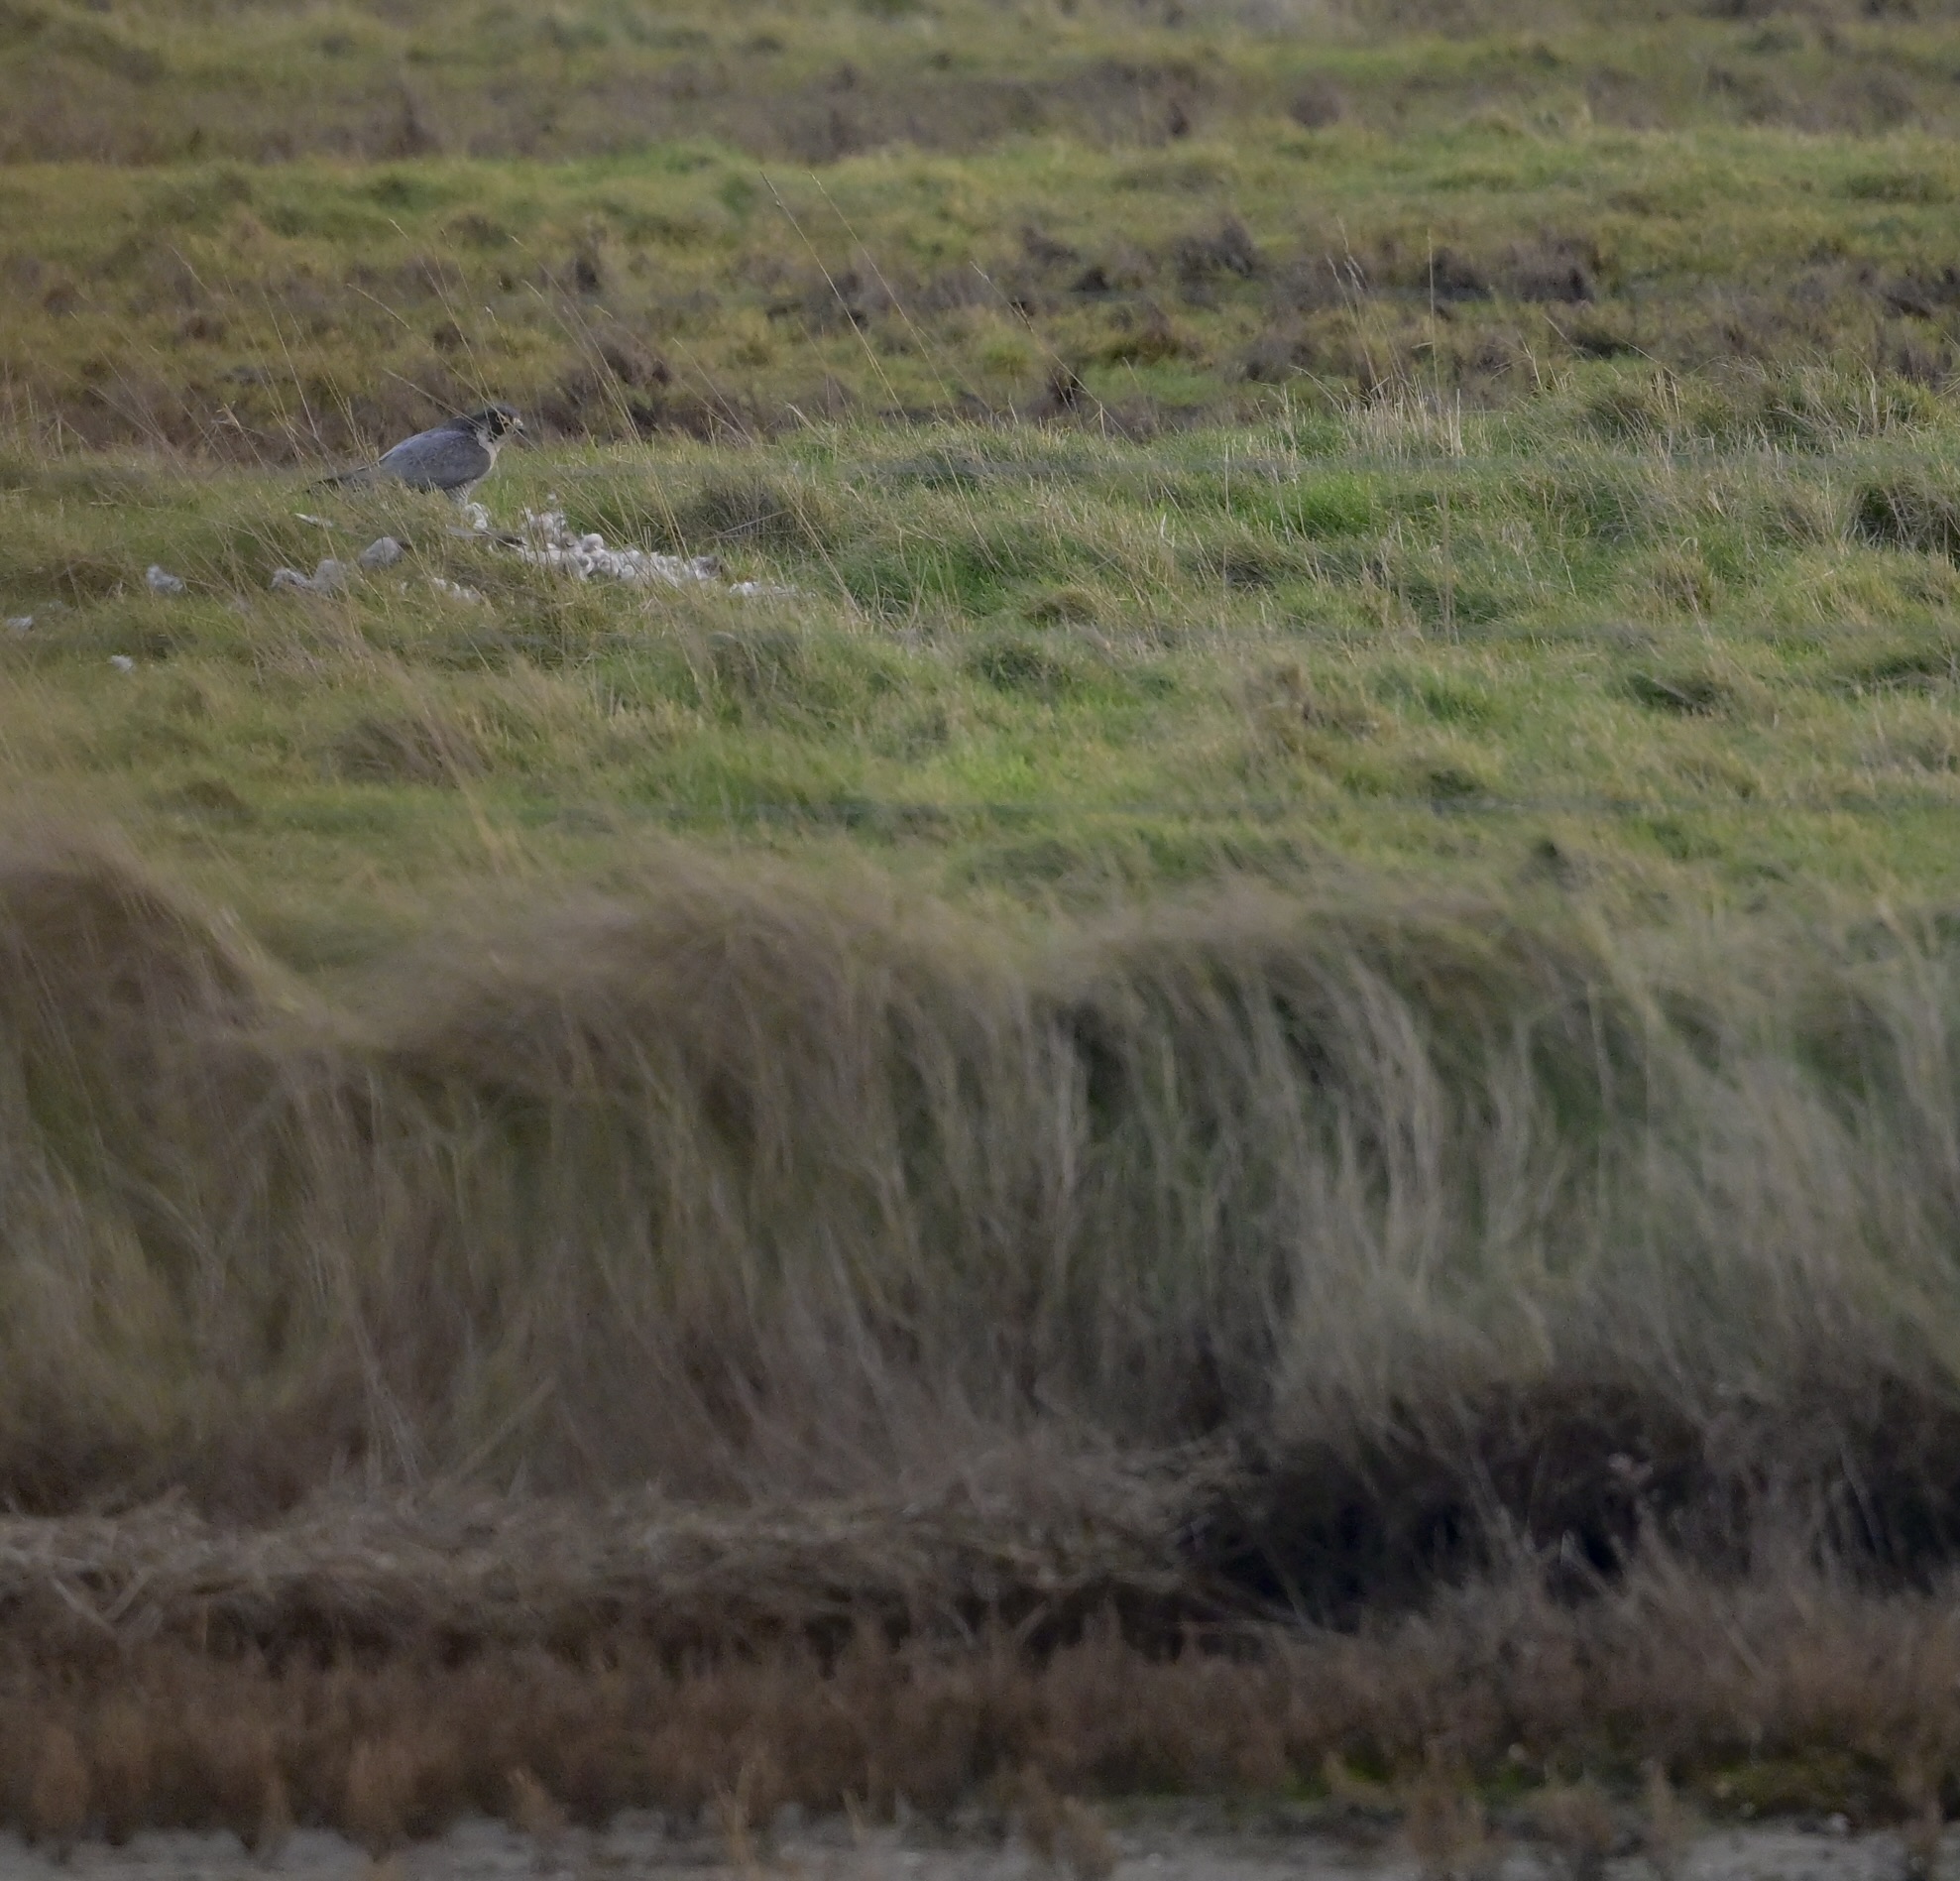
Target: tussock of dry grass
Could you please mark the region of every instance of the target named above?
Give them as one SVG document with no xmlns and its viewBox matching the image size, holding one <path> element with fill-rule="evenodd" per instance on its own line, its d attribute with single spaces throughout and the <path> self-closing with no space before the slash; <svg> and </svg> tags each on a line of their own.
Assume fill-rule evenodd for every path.
<svg viewBox="0 0 1960 1881">
<path fill-rule="evenodd" d="M 1555 1785 L 1536 1829 L 1591 1861 L 1609 1803 L 1580 1784 L 1656 1769 L 1696 1796 L 1917 1820 L 1960 1776 L 1952 1591 L 1956 1417 L 1950 1372 L 1950 946 L 1937 924 L 1644 959 L 1594 933 L 1363 894 L 1318 903 L 1241 892 L 1007 931 L 879 889 L 658 856 L 636 885 L 455 932 L 324 1008 L 110 849 L 22 837 L 0 866 L 1 1483 L 19 1514 L 0 1524 L 0 1817 L 56 1845 L 146 1824 L 224 1825 L 271 1847 L 293 1822 L 335 1823 L 377 1851 L 476 1811 L 594 1822 L 629 1805 L 766 1823 L 779 1807 L 957 1810 L 1047 1794 L 1056 1846 L 1103 1847 L 1083 1798 L 1133 1790 L 1277 1791 L 1366 1771 L 1459 1852 L 1480 1820 L 1421 1788 L 1530 1769 Z"/>
</svg>

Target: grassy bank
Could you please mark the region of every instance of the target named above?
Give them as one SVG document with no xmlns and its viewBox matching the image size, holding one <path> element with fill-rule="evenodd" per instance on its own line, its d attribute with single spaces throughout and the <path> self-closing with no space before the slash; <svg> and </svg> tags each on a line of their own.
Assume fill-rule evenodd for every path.
<svg viewBox="0 0 1960 1881">
<path fill-rule="evenodd" d="M 1960 759 L 1952 25 L 1933 11 L 1145 8 L 92 8 L 1 0 L 0 363 L 0 1818 L 58 1841 L 143 1822 L 341 1822 L 377 1849 L 484 1807 L 551 1825 L 629 1804 L 716 1815 L 739 1866 L 781 1805 L 1021 1821 L 1096 1874 L 1091 1795 L 1153 1788 L 1285 1796 L 1332 1821 L 1406 1813 L 1438 1878 L 1489 1865 L 1484 1810 L 1530 1788 L 1574 1875 L 1594 1874 L 1638 1786 L 1657 1867 L 1682 1832 L 1669 1777 L 1705 1802 L 1914 1819 L 1924 1843 L 1960 1780 L 1949 1608 L 1960 1530 L 1960 1289 L 1955 1272 Z M 492 395 L 533 420 L 485 488 L 486 528 L 437 499 L 316 487 L 320 469 Z M 588 580 L 542 556 L 542 511 L 617 548 L 717 561 L 669 584 Z M 275 588 L 390 535 L 401 556 Z"/>
<path fill-rule="evenodd" d="M 540 1863 L 567 1860 L 623 1809 L 658 1812 L 641 1829 L 678 1865 L 753 1872 L 813 1811 L 850 1816 L 860 1861 L 872 1824 L 898 1820 L 911 1850 L 998 1845 L 1015 1832 L 1033 1857 L 1088 1880 L 1115 1865 L 1110 1822 L 1269 1834 L 1290 1859 L 1395 1860 L 1437 1877 L 1528 1852 L 1556 1872 L 1598 1868 L 1610 1855 L 1673 1867 L 1712 1822 L 1812 1811 L 1858 1830 L 1902 1823 L 1899 1862 L 1932 1858 L 1952 1781 L 1950 1701 L 1956 1659 L 1947 1600 L 1871 1597 L 1802 1577 L 1742 1590 L 1657 1575 L 1575 1610 L 1511 1586 L 1471 1589 L 1421 1620 L 1354 1635 L 1269 1639 L 1264 1655 L 1148 1657 L 1105 1630 L 1038 1656 L 995 1636 L 964 1653 L 862 1636 L 822 1656 L 766 1650 L 716 1662 L 670 1658 L 627 1635 L 585 1660 L 494 1649 L 462 1660 L 433 1639 L 378 1661 L 289 1653 L 225 1660 L 172 1643 L 63 1640 L 62 1653 L 10 1661 L 0 1707 L 0 1822 L 58 1849 L 89 1833 L 124 1839 L 141 1826 L 232 1829 L 261 1858 L 276 1861 L 295 1822 L 338 1828 L 377 1855 L 474 1815 L 499 1816 L 535 1839 Z"/>
<path fill-rule="evenodd" d="M 1947 1548 L 1952 1409 L 1950 955 L 1942 923 L 1864 924 L 1831 944 L 1777 929 L 1614 947 L 1574 919 L 1523 920 L 1491 903 L 1215 893 L 1188 905 L 1008 934 L 851 874 L 824 887 L 671 856 L 611 896 L 559 896 L 375 967 L 326 1005 L 115 866 L 52 849 L 8 864 L 7 1378 L 0 1473 L 15 1504 L 50 1511 L 181 1485 L 213 1507 L 279 1508 L 355 1471 L 377 1486 L 459 1480 L 600 1491 L 644 1482 L 705 1499 L 861 1490 L 1046 1428 L 1120 1457 L 1223 1441 L 1252 1470 L 1215 1522 L 1219 1559 L 1326 1613 L 1478 1561 L 1485 1502 L 1551 1543 L 1569 1532 L 1604 1567 L 1652 1521 L 1709 1564 L 1746 1559 L 1757 1518 L 1800 1508 L 1848 1555 L 1913 1573 Z"/>
<path fill-rule="evenodd" d="M 1492 905 L 1229 893 L 1017 935 L 855 876 L 821 884 L 671 853 L 629 891 L 555 902 L 309 992 L 114 856 L 46 841 L 0 868 L 0 1814 L 46 1839 L 184 1823 L 276 1842 L 295 1816 L 385 1847 L 484 1808 L 537 1829 L 645 1806 L 762 1835 L 778 1807 L 919 1809 L 975 1829 L 1140 1789 L 1292 1797 L 1312 1822 L 1401 1820 L 1438 1872 L 1487 1846 L 1489 1802 L 1577 1860 L 1620 1839 L 1641 1783 L 1657 1859 L 1690 1832 L 1669 1778 L 1700 1806 L 1930 1822 L 1954 1776 L 1950 1566 L 1960 1525 L 1952 1259 L 1954 950 L 1944 922 L 1868 923 L 1832 938 L 1771 924 L 1630 944 Z"/>
</svg>

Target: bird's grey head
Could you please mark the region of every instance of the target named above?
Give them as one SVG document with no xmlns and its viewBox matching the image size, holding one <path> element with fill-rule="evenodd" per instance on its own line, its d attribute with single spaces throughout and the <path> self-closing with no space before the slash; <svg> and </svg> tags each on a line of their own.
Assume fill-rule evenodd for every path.
<svg viewBox="0 0 1960 1881">
<path fill-rule="evenodd" d="M 523 432 L 524 426 L 520 415 L 511 405 L 494 403 L 456 421 L 474 433 L 487 445 L 495 444 L 514 432 Z"/>
</svg>

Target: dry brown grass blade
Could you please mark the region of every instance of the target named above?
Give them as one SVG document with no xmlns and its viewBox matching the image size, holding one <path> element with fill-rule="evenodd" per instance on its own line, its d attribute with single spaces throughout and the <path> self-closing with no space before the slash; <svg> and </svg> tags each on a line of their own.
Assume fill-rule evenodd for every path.
<svg viewBox="0 0 1960 1881">
<path fill-rule="evenodd" d="M 1585 1780 L 1575 1783 L 1551 1785 L 1534 1800 L 1533 1816 L 1537 1828 L 1562 1863 L 1570 1881 L 1599 1881 L 1618 1838 L 1618 1827 L 1610 1800 L 1596 1782 Z"/>
<path fill-rule="evenodd" d="M 1489 1881 L 1501 1864 L 1503 1848 L 1492 1836 L 1482 1804 L 1467 1773 L 1446 1756 L 1432 1752 L 1427 1770 L 1410 1786 L 1406 1799 L 1405 1835 L 1423 1881 Z"/>
<path fill-rule="evenodd" d="M 1694 1831 L 1692 1818 L 1672 1784 L 1664 1763 L 1650 1759 L 1644 1778 L 1643 1851 L 1660 1881 L 1673 1881 Z"/>
<path fill-rule="evenodd" d="M 1060 1808 L 1059 1848 L 1075 1881 L 1108 1881 L 1119 1861 L 1119 1849 L 1105 1822 L 1094 1808 L 1076 1799 L 1064 1799 Z"/>
<path fill-rule="evenodd" d="M 284 1850 L 295 1826 L 288 1785 L 282 1772 L 275 1766 L 267 1773 L 257 1822 L 246 1836 L 247 1846 L 258 1859 L 269 1864 L 276 1863 Z"/>
<path fill-rule="evenodd" d="M 87 1829 L 91 1799 L 90 1773 L 73 1735 L 64 1725 L 57 1723 L 46 1726 L 32 1766 L 27 1815 L 31 1837 L 64 1859 Z"/>
<path fill-rule="evenodd" d="M 363 1737 L 354 1742 L 347 1766 L 345 1798 L 341 1818 L 352 1837 L 378 1861 L 405 1838 L 400 1744 Z"/>
<path fill-rule="evenodd" d="M 108 1841 L 118 1844 L 130 1838 L 145 1818 L 155 1777 L 151 1722 L 127 1697 L 112 1699 L 97 1716 L 89 1748 L 93 1793 Z"/>
</svg>

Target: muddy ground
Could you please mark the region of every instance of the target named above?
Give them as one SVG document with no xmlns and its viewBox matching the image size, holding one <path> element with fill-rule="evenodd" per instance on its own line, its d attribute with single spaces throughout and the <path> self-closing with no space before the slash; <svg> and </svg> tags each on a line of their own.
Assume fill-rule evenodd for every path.
<svg viewBox="0 0 1960 1881">
<path fill-rule="evenodd" d="M 470 1821 L 440 1839 L 404 1849 L 378 1863 L 336 1834 L 295 1831 L 270 1861 L 249 1855 L 231 1835 L 144 1833 L 120 1849 L 87 1843 L 65 1857 L 0 1836 L 0 1876 L 69 1881 L 243 1881 L 272 1873 L 308 1881 L 597 1881 L 773 1875 L 828 1881 L 1025 1881 L 1072 1872 L 1064 1855 L 1048 1861 L 1018 1837 L 949 1841 L 910 1830 L 826 1825 L 773 1836 L 767 1845 L 745 1846 L 723 1835 L 673 1834 L 656 1819 L 627 1816 L 602 1834 L 567 1829 L 544 1843 L 494 1822 Z M 1113 1826 L 1106 1847 L 1112 1881 L 1416 1881 L 1423 1868 L 1400 1836 L 1370 1841 L 1269 1824 L 1239 1827 L 1167 1822 Z M 1826 1826 L 1763 1825 L 1710 1830 L 1691 1839 L 1667 1881 L 1901 1881 L 1919 1872 L 1895 1833 L 1851 1834 Z M 1548 1849 L 1520 1842 L 1483 1870 L 1497 1881 L 1565 1881 L 1573 1867 Z M 1601 1881 L 1655 1881 L 1656 1867 L 1643 1856 L 1607 1860 Z M 1102 1868 L 1093 1853 L 1082 1875 Z M 1960 1857 L 1949 1837 L 1946 1860 Z"/>
</svg>

